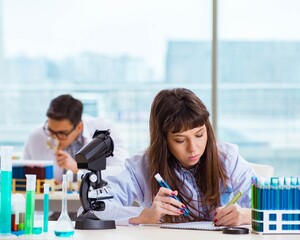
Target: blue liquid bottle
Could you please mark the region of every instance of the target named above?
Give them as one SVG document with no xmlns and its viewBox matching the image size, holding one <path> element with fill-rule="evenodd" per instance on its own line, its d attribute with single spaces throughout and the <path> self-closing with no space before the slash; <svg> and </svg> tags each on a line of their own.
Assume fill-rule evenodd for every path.
<svg viewBox="0 0 300 240">
<path fill-rule="evenodd" d="M 12 182 L 12 157 L 13 147 L 11 146 L 1 146 L 0 151 L 0 206 L 0 236 L 3 235 L 11 235 L 11 194 L 12 188 L 11 190 Z"/>
<path fill-rule="evenodd" d="M 58 219 L 54 229 L 54 232 L 57 237 L 70 237 L 74 235 L 74 226 L 68 214 L 67 209 L 67 179 L 66 175 L 63 175 L 62 190 L 62 210 L 59 219 Z"/>
</svg>

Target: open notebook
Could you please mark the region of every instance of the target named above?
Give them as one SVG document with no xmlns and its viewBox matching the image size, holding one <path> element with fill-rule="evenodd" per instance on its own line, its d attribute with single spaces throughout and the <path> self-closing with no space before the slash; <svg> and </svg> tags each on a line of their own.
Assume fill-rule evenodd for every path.
<svg viewBox="0 0 300 240">
<path fill-rule="evenodd" d="M 210 222 L 204 221 L 200 221 L 202 222 L 190 222 L 184 223 L 166 224 L 161 224 L 160 226 L 161 228 L 178 229 L 197 230 L 217 231 L 220 231 L 227 227 L 221 226 L 215 226 Z"/>
</svg>

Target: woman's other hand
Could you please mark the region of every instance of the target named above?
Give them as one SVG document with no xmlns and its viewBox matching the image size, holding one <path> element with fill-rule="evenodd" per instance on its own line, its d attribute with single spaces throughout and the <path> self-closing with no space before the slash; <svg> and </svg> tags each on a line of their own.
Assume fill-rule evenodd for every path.
<svg viewBox="0 0 300 240">
<path fill-rule="evenodd" d="M 231 205 L 224 207 L 220 207 L 216 209 L 216 212 L 213 221 L 216 226 L 236 226 L 250 224 L 251 222 L 251 209 L 246 208 L 242 208 L 237 204 L 231 204 Z"/>
</svg>

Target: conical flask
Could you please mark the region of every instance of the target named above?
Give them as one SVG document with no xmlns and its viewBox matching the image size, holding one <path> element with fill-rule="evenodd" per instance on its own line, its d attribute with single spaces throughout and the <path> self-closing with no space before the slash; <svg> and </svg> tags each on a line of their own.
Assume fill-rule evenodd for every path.
<svg viewBox="0 0 300 240">
<path fill-rule="evenodd" d="M 67 209 L 67 178 L 65 174 L 63 175 L 62 190 L 62 210 L 59 219 L 58 219 L 56 224 L 54 230 L 55 235 L 59 237 L 69 237 L 74 235 L 74 226 L 68 214 Z"/>
</svg>

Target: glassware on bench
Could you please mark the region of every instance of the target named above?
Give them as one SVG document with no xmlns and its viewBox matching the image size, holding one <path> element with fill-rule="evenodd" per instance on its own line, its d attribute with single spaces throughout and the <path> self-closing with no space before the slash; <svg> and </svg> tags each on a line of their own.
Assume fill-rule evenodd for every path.
<svg viewBox="0 0 300 240">
<path fill-rule="evenodd" d="M 68 214 L 67 207 L 67 177 L 64 173 L 63 177 L 62 188 L 62 210 L 59 219 L 58 219 L 54 229 L 54 232 L 57 237 L 70 237 L 74 235 L 74 226 Z"/>
<path fill-rule="evenodd" d="M 12 159 L 13 147 L 11 146 L 1 146 L 0 149 L 0 235 L 11 235 L 11 202 L 12 182 Z"/>
<path fill-rule="evenodd" d="M 25 234 L 28 235 L 33 234 L 34 226 L 34 219 L 35 201 L 36 181 L 36 175 L 34 174 L 26 174 L 26 202 L 25 221 Z"/>
</svg>

